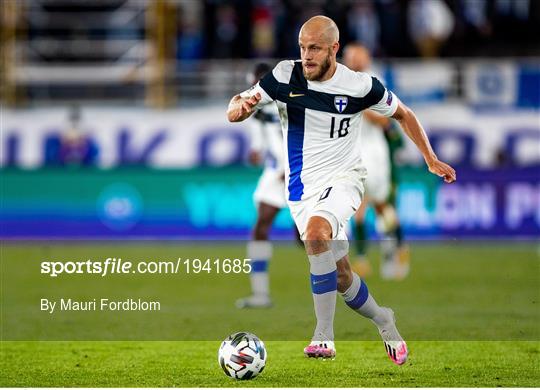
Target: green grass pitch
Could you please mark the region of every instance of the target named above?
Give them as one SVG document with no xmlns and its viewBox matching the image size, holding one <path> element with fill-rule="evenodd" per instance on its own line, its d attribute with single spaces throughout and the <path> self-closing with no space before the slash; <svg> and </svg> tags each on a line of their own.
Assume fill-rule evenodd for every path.
<svg viewBox="0 0 540 390">
<path fill-rule="evenodd" d="M 410 361 L 401 367 L 394 366 L 387 358 L 380 342 L 338 342 L 338 355 L 334 361 L 306 359 L 302 355 L 303 342 L 283 342 L 273 341 L 267 343 L 268 357 L 267 366 L 261 375 L 253 380 L 237 381 L 224 375 L 217 363 L 217 350 L 219 342 L 5 342 L 2 348 L 2 386 L 25 386 L 54 387 L 58 386 L 95 387 L 197 387 L 201 386 L 222 387 L 370 387 L 463 386 L 494 387 L 537 386 L 540 380 L 539 367 L 539 342 L 410 342 L 412 352 Z"/>
<path fill-rule="evenodd" d="M 234 308 L 233 301 L 249 292 L 246 275 L 139 275 L 105 278 L 77 276 L 52 279 L 39 274 L 39 261 L 50 259 L 68 260 L 120 256 L 125 259 L 169 259 L 186 255 L 220 257 L 231 251 L 243 255 L 242 246 L 227 248 L 214 245 L 184 246 L 168 243 L 66 244 L 21 244 L 3 243 L 1 268 L 2 338 L 0 345 L 0 386 L 153 387 L 172 386 L 251 387 L 355 387 L 536 386 L 540 383 L 540 263 L 536 246 L 531 244 L 455 243 L 451 245 L 416 244 L 412 248 L 413 269 L 409 279 L 399 283 L 382 281 L 375 275 L 367 279 L 370 290 L 379 302 L 395 309 L 399 327 L 411 350 L 409 362 L 398 368 L 387 358 L 373 326 L 338 301 L 335 321 L 337 358 L 331 361 L 307 359 L 301 354 L 314 324 L 306 261 L 301 249 L 290 246 L 277 247 L 270 269 L 274 305 L 273 309 L 242 311 Z M 161 313 L 100 315 L 91 313 L 50 316 L 35 310 L 41 296 L 93 296 L 98 295 L 121 297 L 137 295 L 162 300 L 163 308 Z M 268 353 L 267 367 L 259 377 L 249 381 L 236 381 L 224 375 L 217 362 L 217 350 L 223 337 L 238 330 L 252 331 L 265 341 Z M 378 257 L 373 245 L 372 258 Z"/>
</svg>

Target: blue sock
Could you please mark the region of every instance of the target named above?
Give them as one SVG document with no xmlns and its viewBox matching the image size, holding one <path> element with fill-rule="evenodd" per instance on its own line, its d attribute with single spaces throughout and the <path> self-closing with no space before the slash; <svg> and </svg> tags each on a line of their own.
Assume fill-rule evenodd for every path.
<svg viewBox="0 0 540 390">
<path fill-rule="evenodd" d="M 352 309 L 363 316 L 372 320 L 378 326 L 384 325 L 388 320 L 388 315 L 376 302 L 369 292 L 367 285 L 356 273 L 353 273 L 353 280 L 350 287 L 342 294 L 346 304 Z"/>
</svg>

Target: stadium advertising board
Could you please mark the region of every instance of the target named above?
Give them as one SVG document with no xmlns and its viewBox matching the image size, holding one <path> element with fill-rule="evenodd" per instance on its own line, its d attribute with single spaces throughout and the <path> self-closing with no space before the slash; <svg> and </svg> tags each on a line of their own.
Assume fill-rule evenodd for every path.
<svg viewBox="0 0 540 390">
<path fill-rule="evenodd" d="M 80 169 L 57 169 L 26 171 L 6 169 L 3 173 L 4 189 L 0 208 L 1 236 L 8 238 L 128 238 L 215 238 L 246 239 L 256 217 L 252 197 L 259 171 L 251 168 L 236 168 L 177 170 L 159 170 L 133 168 L 114 170 Z M 406 235 L 412 239 L 484 237 L 490 238 L 536 238 L 540 233 L 540 171 L 535 167 L 527 169 L 477 170 L 464 168 L 459 171 L 460 180 L 450 186 L 441 186 L 439 180 L 422 169 L 410 168 L 401 170 L 401 183 L 398 201 L 399 212 Z M 290 238 L 293 224 L 287 210 L 283 210 L 274 224 L 274 237 Z M 373 220 L 372 212 L 368 217 Z"/>
<path fill-rule="evenodd" d="M 79 131 L 92 139 L 97 147 L 96 165 L 105 168 L 123 165 L 144 165 L 160 168 L 191 168 L 201 166 L 224 166 L 243 163 L 249 147 L 249 132 L 247 123 L 231 124 L 226 121 L 224 106 L 157 111 L 146 109 L 128 109 L 84 108 Z M 419 106 L 415 111 L 427 130 L 439 156 L 455 165 L 471 165 L 484 168 L 494 166 L 497 162 L 497 156 L 504 153 L 509 160 L 520 166 L 540 163 L 540 124 L 538 120 L 538 111 L 530 110 L 477 111 L 465 105 Z M 68 113 L 67 109 L 37 109 L 33 110 L 6 110 L 3 114 L 3 130 L 0 136 L 0 164 L 29 168 L 38 168 L 48 161 L 48 146 L 53 138 L 69 132 Z M 405 149 L 400 154 L 400 159 L 406 164 L 419 164 L 421 157 L 411 142 L 407 142 Z"/>
</svg>

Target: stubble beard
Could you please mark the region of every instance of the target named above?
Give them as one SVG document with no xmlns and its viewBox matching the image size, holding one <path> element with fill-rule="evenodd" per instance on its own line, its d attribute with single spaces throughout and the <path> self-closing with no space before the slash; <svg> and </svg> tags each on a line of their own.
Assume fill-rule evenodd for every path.
<svg viewBox="0 0 540 390">
<path fill-rule="evenodd" d="M 306 73 L 304 69 L 303 73 L 305 78 L 310 81 L 319 81 L 327 72 L 330 68 L 331 64 L 330 59 L 330 50 L 327 56 L 323 62 L 321 63 L 319 71 L 315 74 L 310 76 Z"/>
</svg>

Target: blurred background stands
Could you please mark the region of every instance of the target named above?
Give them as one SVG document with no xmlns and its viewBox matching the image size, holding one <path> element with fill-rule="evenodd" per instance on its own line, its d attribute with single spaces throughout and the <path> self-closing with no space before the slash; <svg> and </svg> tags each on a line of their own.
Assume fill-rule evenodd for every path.
<svg viewBox="0 0 540 390">
<path fill-rule="evenodd" d="M 342 47 L 350 41 L 361 41 L 374 53 L 379 71 L 398 74 L 405 70 L 411 85 L 424 83 L 424 70 L 448 86 L 445 97 L 461 99 L 466 91 L 470 58 L 518 57 L 537 70 L 540 51 L 540 2 L 528 0 L 354 0 L 238 0 L 234 1 L 212 0 L 197 1 L 185 0 L 4 0 L 1 7 L 2 15 L 2 100 L 11 105 L 22 105 L 109 101 L 121 104 L 145 104 L 156 107 L 197 104 L 225 99 L 246 85 L 245 74 L 255 58 L 296 58 L 298 54 L 296 36 L 303 21 L 315 14 L 323 13 L 333 18 L 340 28 Z"/>
</svg>

